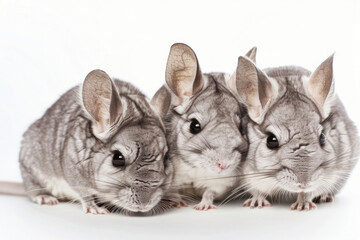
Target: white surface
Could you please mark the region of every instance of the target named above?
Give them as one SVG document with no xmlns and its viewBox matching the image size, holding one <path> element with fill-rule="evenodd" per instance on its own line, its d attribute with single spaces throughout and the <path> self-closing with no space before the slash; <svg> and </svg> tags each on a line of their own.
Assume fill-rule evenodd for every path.
<svg viewBox="0 0 360 240">
<path fill-rule="evenodd" d="M 21 180 L 17 160 L 21 135 L 32 121 L 40 117 L 46 109 L 66 90 L 82 81 L 88 72 L 95 68 L 101 68 L 111 75 L 134 83 L 150 97 L 162 85 L 168 51 L 173 42 L 184 42 L 190 45 L 197 54 L 203 71 L 217 71 L 234 72 L 238 56 L 244 54 L 253 46 L 258 46 L 258 66 L 263 67 L 286 65 L 300 65 L 312 70 L 336 50 L 335 70 L 336 78 L 336 90 L 343 101 L 351 117 L 359 126 L 360 120 L 359 101 L 360 77 L 358 73 L 360 68 L 360 5 L 359 1 L 236 1 L 180 1 L 176 2 L 164 1 L 25 1 L 0 1 L 0 84 L 0 180 Z M 355 169 L 352 178 L 333 204 L 320 205 L 317 211 L 305 213 L 292 213 L 286 205 L 276 206 L 270 209 L 254 210 L 240 208 L 240 204 L 233 204 L 210 212 L 198 212 L 189 208 L 176 210 L 159 216 L 145 218 L 118 216 L 92 216 L 83 214 L 78 206 L 62 205 L 55 207 L 39 207 L 24 198 L 0 196 L 0 239 L 7 239 L 122 239 L 176 239 L 189 238 L 206 239 L 245 238 L 272 239 L 360 239 L 360 230 L 358 223 L 360 207 L 358 203 L 360 176 L 359 170 Z"/>
<path fill-rule="evenodd" d="M 317 210 L 308 212 L 298 212 L 290 211 L 288 205 L 278 205 L 268 208 L 250 210 L 242 207 L 238 202 L 223 207 L 219 209 L 200 212 L 190 208 L 177 209 L 161 215 L 149 217 L 130 217 L 119 215 L 91 215 L 82 213 L 81 208 L 75 205 L 61 204 L 57 206 L 41 206 L 30 203 L 27 199 L 18 197 L 0 196 L 1 206 L 0 204 L 1 220 L 0 226 L 1 232 L 1 239 L 35 239 L 39 240 L 58 239 L 85 239 L 89 240 L 110 239 L 165 239 L 202 239 L 206 240 L 215 239 L 275 239 L 279 240 L 300 239 L 359 239 L 360 233 L 358 218 L 360 213 L 357 200 L 359 193 L 353 194 L 341 194 L 334 203 L 321 205 Z"/>
</svg>

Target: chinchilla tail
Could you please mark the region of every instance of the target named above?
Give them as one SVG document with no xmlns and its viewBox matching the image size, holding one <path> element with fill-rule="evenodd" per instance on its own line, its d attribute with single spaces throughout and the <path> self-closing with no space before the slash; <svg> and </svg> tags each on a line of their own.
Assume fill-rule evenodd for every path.
<svg viewBox="0 0 360 240">
<path fill-rule="evenodd" d="M 26 196 L 26 193 L 24 188 L 23 183 L 19 182 L 6 182 L 0 181 L 0 194 L 13 195 L 22 196 Z"/>
</svg>

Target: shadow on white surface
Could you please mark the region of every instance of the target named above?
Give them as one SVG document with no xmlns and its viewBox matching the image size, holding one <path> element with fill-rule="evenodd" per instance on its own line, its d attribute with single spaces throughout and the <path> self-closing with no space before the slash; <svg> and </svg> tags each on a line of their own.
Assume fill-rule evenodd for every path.
<svg viewBox="0 0 360 240">
<path fill-rule="evenodd" d="M 348 191 L 338 196 L 333 203 L 319 204 L 317 210 L 306 212 L 290 211 L 290 205 L 275 203 L 272 207 L 260 209 L 241 208 L 242 201 L 234 201 L 218 209 L 201 212 L 195 210 L 190 207 L 172 210 L 160 215 L 148 217 L 130 217 L 117 214 L 99 215 L 84 214 L 79 205 L 62 203 L 56 206 L 40 206 L 23 197 L 0 196 L 0 207 L 1 217 L 0 226 L 2 239 L 51 239 L 55 240 L 72 239 L 159 239 L 276 239 L 345 239 L 357 239 L 360 234 L 360 229 L 358 225 L 359 209 L 357 200 L 359 196 Z"/>
</svg>

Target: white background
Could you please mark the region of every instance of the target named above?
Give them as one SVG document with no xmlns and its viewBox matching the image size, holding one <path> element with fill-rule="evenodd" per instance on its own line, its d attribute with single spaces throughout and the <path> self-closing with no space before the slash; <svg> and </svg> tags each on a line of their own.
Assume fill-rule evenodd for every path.
<svg viewBox="0 0 360 240">
<path fill-rule="evenodd" d="M 151 97 L 164 81 L 165 64 L 170 46 L 176 42 L 184 42 L 191 46 L 197 54 L 203 72 L 220 71 L 231 73 L 235 70 L 238 56 L 245 54 L 253 45 L 258 47 L 258 64 L 261 68 L 283 65 L 299 65 L 312 70 L 336 50 L 335 63 L 336 90 L 346 107 L 351 118 L 360 126 L 359 96 L 360 84 L 360 31 L 360 1 L 278 1 L 127 1 L 17 1 L 0 1 L 0 180 L 21 180 L 17 159 L 22 134 L 31 123 L 42 115 L 46 109 L 66 90 L 82 81 L 88 72 L 96 68 L 104 69 L 109 75 L 130 81 Z M 360 175 L 358 166 L 349 181 L 334 203 L 322 205 L 315 211 L 303 213 L 291 212 L 288 205 L 275 204 L 271 209 L 251 210 L 240 207 L 240 201 L 216 210 L 198 212 L 190 208 L 175 210 L 159 216 L 142 218 L 117 215 L 103 216 L 92 216 L 83 214 L 78 206 L 64 204 L 54 207 L 37 206 L 25 198 L 0 196 L 0 239 L 153 239 L 181 239 L 185 238 L 208 239 L 273 239 L 360 239 L 360 231 L 358 220 L 360 215 L 359 192 Z"/>
</svg>

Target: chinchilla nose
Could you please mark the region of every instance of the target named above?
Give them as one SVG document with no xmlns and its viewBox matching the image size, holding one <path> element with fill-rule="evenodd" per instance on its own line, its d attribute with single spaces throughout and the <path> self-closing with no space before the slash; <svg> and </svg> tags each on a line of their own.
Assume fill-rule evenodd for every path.
<svg viewBox="0 0 360 240">
<path fill-rule="evenodd" d="M 228 168 L 228 165 L 223 163 L 218 162 L 217 165 L 221 170 L 225 170 L 224 169 Z"/>
<path fill-rule="evenodd" d="M 298 187 L 301 189 L 305 189 L 306 187 L 306 183 L 298 183 Z"/>
</svg>

